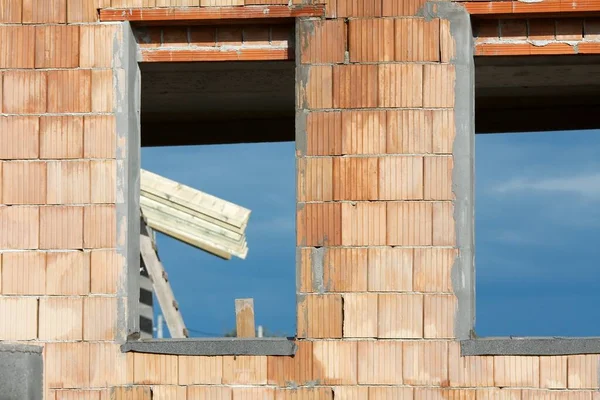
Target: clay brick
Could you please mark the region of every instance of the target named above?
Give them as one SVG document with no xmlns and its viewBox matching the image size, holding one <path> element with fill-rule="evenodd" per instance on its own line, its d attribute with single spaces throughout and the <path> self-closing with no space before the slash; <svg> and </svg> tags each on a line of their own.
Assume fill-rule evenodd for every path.
<svg viewBox="0 0 600 400">
<path fill-rule="evenodd" d="M 451 24 L 449 20 L 440 20 L 440 61 L 443 63 L 448 63 L 452 61 L 456 58 L 456 45 L 454 37 L 451 30 Z"/>
<path fill-rule="evenodd" d="M 380 294 L 378 302 L 378 338 L 423 338 L 423 295 L 417 294 Z"/>
<path fill-rule="evenodd" d="M 79 26 L 66 26 L 55 25 L 51 26 L 39 26 L 35 27 L 35 68 L 74 68 L 79 66 Z"/>
<path fill-rule="evenodd" d="M 39 117 L 10 117 L 0 117 L 0 159 L 33 159 L 38 158 L 39 150 Z"/>
<path fill-rule="evenodd" d="M 454 197 L 452 189 L 453 157 L 424 157 L 424 200 L 453 200 Z"/>
<path fill-rule="evenodd" d="M 78 206 L 49 206 L 40 208 L 40 249 L 83 249 L 83 208 Z"/>
<path fill-rule="evenodd" d="M 267 357 L 267 383 L 271 385 L 286 386 L 290 384 L 297 385 L 303 385 L 313 380 L 313 346 L 312 342 L 306 341 L 295 341 L 298 348 L 294 357 L 270 356 Z"/>
<path fill-rule="evenodd" d="M 341 338 L 343 321 L 342 298 L 339 294 L 331 295 L 305 295 L 299 299 L 297 315 L 297 329 L 299 338 Z"/>
<path fill-rule="evenodd" d="M 123 257 L 118 254 L 115 250 L 97 250 L 90 252 L 90 259 L 91 293 L 100 294 L 114 294 L 117 290 L 117 282 L 123 263 Z"/>
<path fill-rule="evenodd" d="M 2 47 L 0 50 L 0 68 L 34 68 L 34 52 L 29 50 L 34 49 L 35 33 L 35 28 L 30 26 L 0 26 L 0 43 L 2 43 Z M 0 9 L 5 5 L 1 3 Z M 0 15 L 4 11 L 0 10 Z"/>
<path fill-rule="evenodd" d="M 32 249 L 37 249 L 39 246 L 39 226 L 40 216 L 39 207 L 19 207 L 15 206 L 7 207 L 0 206 L 0 249 L 17 249 L 21 250 Z"/>
<path fill-rule="evenodd" d="M 408 246 L 431 245 L 433 238 L 432 234 L 433 224 L 433 208 L 431 203 L 411 202 L 391 202 L 386 204 L 387 224 L 387 245 Z"/>
<path fill-rule="evenodd" d="M 233 389 L 233 400 L 275 400 L 275 388 L 267 387 L 244 387 L 242 388 L 238 387 Z"/>
<path fill-rule="evenodd" d="M 22 0 L 0 0 L 0 23 L 21 23 L 22 17 Z"/>
<path fill-rule="evenodd" d="M 451 271 L 457 252 L 455 249 L 446 249 L 433 248 L 429 249 L 414 249 L 414 281 L 413 286 L 415 291 L 426 292 L 443 292 L 448 293 L 452 292 Z"/>
<path fill-rule="evenodd" d="M 244 5 L 244 0 L 200 0 L 200 6 L 203 7 L 214 7 L 233 6 L 237 6 Z"/>
<path fill-rule="evenodd" d="M 479 20 L 473 21 L 472 27 L 473 33 L 474 38 L 478 41 L 487 41 L 491 39 L 496 39 L 496 40 L 500 38 L 500 20 L 494 19 L 489 20 L 485 19 L 486 20 Z"/>
<path fill-rule="evenodd" d="M 47 273 L 46 258 L 46 254 L 41 252 L 10 252 L 2 254 L 2 294 L 17 295 L 37 295 L 46 294 L 45 285 Z"/>
<path fill-rule="evenodd" d="M 52 117 L 44 116 L 40 118 L 40 132 L 39 157 L 45 159 L 60 159 L 83 158 L 83 117 L 63 116 Z"/>
<path fill-rule="evenodd" d="M 568 357 L 564 356 L 542 356 L 540 359 L 540 385 L 542 388 L 559 389 L 567 389 L 567 361 Z"/>
<path fill-rule="evenodd" d="M 592 40 L 600 40 L 600 18 L 587 18 L 584 22 L 584 33 L 585 39 Z"/>
<path fill-rule="evenodd" d="M 407 0 L 403 1 L 391 0 L 383 0 L 382 9 L 382 15 L 385 16 L 397 17 L 398 16 L 414 16 L 423 6 L 427 2 L 424 0 Z"/>
<path fill-rule="evenodd" d="M 91 70 L 54 70 L 48 72 L 48 112 L 55 113 L 62 113 L 89 112 L 92 110 L 91 105 Z"/>
<path fill-rule="evenodd" d="M 40 309 L 39 322 L 39 338 L 43 340 L 81 340 L 83 336 L 82 334 L 83 328 L 83 298 L 48 297 L 46 298 L 41 298 L 39 305 Z"/>
<path fill-rule="evenodd" d="M 337 11 L 336 16 L 341 18 L 348 17 L 378 17 L 382 15 L 382 2 L 377 0 L 337 0 Z"/>
<path fill-rule="evenodd" d="M 244 27 L 243 32 L 243 44 L 247 45 L 262 46 L 270 46 L 270 26 L 255 25 L 257 26 L 252 26 Z"/>
<path fill-rule="evenodd" d="M 350 385 L 357 384 L 358 359 L 357 354 L 357 342 L 331 341 L 315 341 L 313 344 L 313 370 L 315 373 L 314 379 L 326 385 Z"/>
<path fill-rule="evenodd" d="M 187 390 L 187 400 L 232 400 L 232 388 L 230 387 L 199 386 L 189 386 Z"/>
<path fill-rule="evenodd" d="M 276 46 L 281 46 L 292 47 L 291 43 L 295 43 L 295 31 L 284 25 L 271 25 L 271 45 Z M 273 4 L 275 0 L 263 0 L 269 2 Z M 248 4 L 248 0 L 247 0 L 246 4 Z M 283 4 L 288 4 L 284 2 Z"/>
<path fill-rule="evenodd" d="M 383 291 L 412 291 L 413 285 L 413 249 L 391 248 L 368 248 L 368 290 L 380 292 Z"/>
<path fill-rule="evenodd" d="M 84 216 L 84 248 L 111 248 L 116 247 L 116 209 L 114 205 L 95 205 L 93 206 L 85 207 Z"/>
<path fill-rule="evenodd" d="M 583 19 L 556 19 L 556 40 L 562 40 L 579 41 L 583 39 Z"/>
<path fill-rule="evenodd" d="M 555 40 L 555 20 L 551 19 L 529 19 L 529 39 L 536 40 Z"/>
<path fill-rule="evenodd" d="M 162 355 L 154 354 L 134 353 L 134 384 L 177 384 L 178 378 L 178 357 L 173 355 Z"/>
<path fill-rule="evenodd" d="M 68 388 L 89 387 L 90 377 L 90 344 L 86 342 L 76 342 L 74 343 L 46 343 L 44 351 L 44 376 L 47 388 Z"/>
<path fill-rule="evenodd" d="M 299 202 L 312 201 L 331 201 L 333 198 L 333 186 L 332 182 L 333 176 L 333 162 L 332 158 L 302 158 L 297 161 L 297 172 L 298 176 L 297 181 L 298 185 L 297 192 L 297 197 Z"/>
<path fill-rule="evenodd" d="M 358 384 L 400 384 L 403 382 L 402 377 L 402 342 L 396 341 L 362 341 L 358 343 L 358 357 L 360 361 L 358 367 Z"/>
<path fill-rule="evenodd" d="M 243 42 L 243 28 L 239 26 L 221 26 L 217 28 L 217 43 L 230 46 L 241 46 Z M 208 0 L 213 1 L 215 0 Z"/>
<path fill-rule="evenodd" d="M 412 18 L 408 19 L 404 18 L 395 20 L 395 61 L 429 61 L 436 62 L 440 61 L 440 24 L 439 19 L 433 19 L 429 22 L 422 18 Z"/>
<path fill-rule="evenodd" d="M 0 340 L 29 340 L 37 338 L 38 316 L 38 299 L 31 297 L 0 297 Z"/>
<path fill-rule="evenodd" d="M 358 246 L 371 245 L 384 245 L 386 240 L 386 204 L 382 202 L 360 202 L 356 203 L 342 203 L 342 245 Z"/>
<path fill-rule="evenodd" d="M 113 25 L 82 25 L 80 33 L 80 66 L 83 68 L 111 68 L 113 65 L 113 42 L 117 32 L 117 26 Z"/>
<path fill-rule="evenodd" d="M 378 66 L 378 86 L 377 107 L 422 107 L 424 104 L 423 87 L 427 87 L 427 82 L 422 82 L 425 79 L 423 71 L 424 66 L 417 64 L 382 64 Z"/>
<path fill-rule="evenodd" d="M 115 116 L 84 116 L 84 158 L 115 158 L 116 154 L 116 127 Z"/>
<path fill-rule="evenodd" d="M 456 308 L 456 298 L 452 295 L 434 295 L 424 295 L 424 338 L 454 338 L 454 320 Z"/>
<path fill-rule="evenodd" d="M 188 27 L 179 27 L 175 26 L 171 27 L 167 26 L 162 29 L 163 32 L 162 47 L 186 47 L 189 45 L 188 40 Z"/>
<path fill-rule="evenodd" d="M 600 355 L 575 355 L 571 356 L 568 356 L 568 389 L 600 389 L 598 378 L 600 375 Z"/>
<path fill-rule="evenodd" d="M 460 342 L 449 342 L 449 385 L 455 387 L 494 386 L 493 356 L 461 356 Z M 476 398 L 479 399 L 479 394 Z"/>
<path fill-rule="evenodd" d="M 423 92 L 422 105 L 425 107 L 450 108 L 454 107 L 454 100 L 455 70 L 454 65 L 448 64 L 439 65 L 433 64 L 427 64 L 423 66 Z"/>
<path fill-rule="evenodd" d="M 331 388 L 318 387 L 320 388 L 305 388 L 283 389 L 276 389 L 276 400 L 333 400 L 333 393 Z"/>
<path fill-rule="evenodd" d="M 368 400 L 369 394 L 369 388 L 362 386 L 336 386 L 338 387 L 333 387 L 334 399 L 353 400 Z"/>
<path fill-rule="evenodd" d="M 368 387 L 368 395 L 370 399 L 387 400 L 411 400 L 414 398 L 413 392 L 413 388 L 403 387 Z"/>
<path fill-rule="evenodd" d="M 187 400 L 187 388 L 184 386 L 164 386 L 152 386 L 152 400 Z"/>
<path fill-rule="evenodd" d="M 581 391 L 547 390 L 541 390 L 523 389 L 521 397 L 513 397 L 519 400 L 587 400 L 591 400 L 594 394 L 588 391 Z"/>
<path fill-rule="evenodd" d="M 91 182 L 93 182 L 91 189 L 91 203 L 116 203 L 116 180 L 117 162 L 114 160 L 92 160 L 90 163 Z"/>
<path fill-rule="evenodd" d="M 209 357 L 187 356 L 179 356 L 178 361 L 178 383 L 181 385 L 204 384 L 222 384 L 223 365 L 222 367 L 223 357 Z"/>
<path fill-rule="evenodd" d="M 333 200 L 374 200 L 378 199 L 378 158 L 343 158 L 337 157 L 333 159 Z M 344 207 L 342 206 L 342 214 Z"/>
<path fill-rule="evenodd" d="M 433 204 L 433 246 L 453 246 L 456 244 L 454 218 L 454 207 L 452 203 L 448 202 L 437 202 Z"/>
<path fill-rule="evenodd" d="M 386 114 L 382 111 L 349 111 L 341 113 L 342 117 L 341 124 L 342 139 L 341 154 L 381 154 L 386 152 Z"/>
<path fill-rule="evenodd" d="M 113 112 L 113 70 L 107 69 L 105 70 L 93 70 L 91 76 L 91 108 L 92 112 Z"/>
<path fill-rule="evenodd" d="M 352 19 L 349 23 L 349 54 L 351 62 L 369 62 L 394 61 L 394 28 L 395 30 L 394 20 L 390 19 Z"/>
<path fill-rule="evenodd" d="M 59 390 L 51 391 L 56 395 L 52 399 L 59 400 L 100 400 L 101 392 L 98 390 L 78 390 L 71 389 L 67 390 Z"/>
<path fill-rule="evenodd" d="M 401 110 L 399 111 L 388 111 L 386 114 L 387 127 L 386 132 L 386 152 L 393 154 L 400 154 L 404 153 L 413 154 L 431 153 L 432 149 L 433 123 L 433 114 L 437 111 L 425 110 Z"/>
<path fill-rule="evenodd" d="M 403 375 L 404 383 L 408 385 L 438 385 L 447 386 L 448 382 L 448 342 L 411 341 L 409 342 L 403 342 Z"/>
<path fill-rule="evenodd" d="M 423 157 L 383 157 L 379 159 L 379 190 L 378 192 L 380 200 L 418 200 L 423 199 Z"/>
<path fill-rule="evenodd" d="M 23 0 L 23 4 L 22 23 L 66 23 L 66 0 Z"/>
<path fill-rule="evenodd" d="M 133 353 L 122 353 L 119 343 L 99 342 L 97 343 L 90 343 L 89 351 L 90 355 L 89 373 L 90 375 L 90 386 L 95 387 L 104 387 L 118 385 L 128 384 L 134 381 L 132 377 L 128 380 L 128 368 L 133 371 Z"/>
<path fill-rule="evenodd" d="M 346 46 L 345 39 L 346 37 L 344 20 L 301 20 L 299 23 L 299 32 L 301 52 L 301 62 L 305 64 L 318 63 L 342 63 L 344 60 L 344 55 Z"/>
<path fill-rule="evenodd" d="M 3 74 L 3 93 L 2 97 L 3 105 L 3 112 L 8 113 L 23 114 L 42 113 L 46 112 L 46 87 L 47 77 L 46 72 L 32 71 L 5 71 Z"/>
<path fill-rule="evenodd" d="M 55 161 L 53 162 L 48 162 L 47 173 L 47 204 L 74 204 L 89 203 L 91 191 L 90 170 L 90 161 Z"/>
<path fill-rule="evenodd" d="M 341 244 L 341 203 L 327 203 L 321 204 L 317 203 L 299 204 L 297 214 L 297 245 L 302 246 L 333 246 Z"/>
<path fill-rule="evenodd" d="M 456 128 L 455 127 L 454 110 L 436 110 L 432 111 L 432 133 L 433 138 L 432 143 L 432 149 L 434 153 L 441 154 L 452 154 Z"/>
<path fill-rule="evenodd" d="M 223 373 L 222 380 L 223 384 L 267 384 L 267 356 L 224 356 L 222 365 L 223 367 Z"/>
<path fill-rule="evenodd" d="M 107 8 L 103 7 L 102 0 L 67 0 L 67 23 L 88 22 L 95 22 L 97 19 L 97 8 Z M 107 5 L 111 5 L 109 1 L 106 1 L 110 4 Z"/>
<path fill-rule="evenodd" d="M 374 293 L 345 293 L 343 297 L 344 318 L 343 323 L 343 336 L 355 338 L 373 338 L 377 337 L 377 321 L 378 295 Z"/>
<path fill-rule="evenodd" d="M 367 291 L 367 250 L 354 248 L 329 248 L 324 252 L 323 273 L 323 281 L 326 291 L 339 292 Z"/>
<path fill-rule="evenodd" d="M 525 40 L 527 37 L 527 20 L 509 19 L 500 20 L 500 37 L 515 40 Z"/>
<path fill-rule="evenodd" d="M 105 297 L 86 297 L 84 300 L 84 325 L 83 336 L 84 340 L 105 340 L 109 341 L 115 339 L 116 332 L 117 312 L 117 298 Z"/>
<path fill-rule="evenodd" d="M 494 378 L 495 386 L 508 387 L 540 387 L 540 361 L 539 357 L 514 356 L 494 356 Z"/>
<path fill-rule="evenodd" d="M 299 96 L 298 103 L 302 108 L 311 109 L 323 109 L 332 108 L 333 104 L 333 74 L 331 66 L 306 66 L 304 68 L 308 77 L 307 81 L 303 83 L 297 83 L 298 87 L 297 91 Z"/>
<path fill-rule="evenodd" d="M 160 47 L 162 40 L 162 30 L 160 27 L 150 26 L 148 27 L 137 27 L 134 31 L 135 38 L 137 43 L 140 48 L 153 48 Z"/>
<path fill-rule="evenodd" d="M 298 292 L 302 293 L 306 293 L 313 292 L 317 289 L 313 287 L 312 255 L 314 248 L 303 248 L 301 249 L 297 249 L 296 254 L 299 255 L 299 262 L 300 274 L 299 287 Z"/>
<path fill-rule="evenodd" d="M 152 392 L 150 387 L 112 387 L 111 399 L 118 400 L 152 400 Z M 212 397 L 207 400 L 214 400 Z"/>
<path fill-rule="evenodd" d="M 338 155 L 342 154 L 342 117 L 340 112 L 310 112 L 306 117 L 306 144 L 307 142 L 306 153 L 307 156 L 317 155 Z M 302 149 L 297 150 L 298 155 L 302 156 Z"/>
<path fill-rule="evenodd" d="M 377 65 L 361 65 L 353 64 L 351 65 L 335 65 L 333 68 L 333 108 L 358 108 L 377 107 L 377 96 L 378 90 L 377 69 Z"/>
<path fill-rule="evenodd" d="M 419 389 L 415 391 L 415 400 L 435 400 L 439 399 L 458 400 L 476 400 L 476 390 L 460 389 L 430 388 L 426 388 L 424 389 Z"/>
<path fill-rule="evenodd" d="M 46 288 L 45 293 L 51 295 L 87 295 L 90 291 L 90 254 L 78 251 L 70 252 L 53 252 L 47 253 L 46 260 L 47 265 Z"/>
<path fill-rule="evenodd" d="M 2 172 L 3 202 L 6 204 L 46 204 L 46 162 L 15 161 L 14 162 L 4 162 Z"/>
<path fill-rule="evenodd" d="M 199 6 L 199 0 L 156 0 L 156 7 L 167 7 L 171 6 L 172 7 L 193 6 Z"/>
<path fill-rule="evenodd" d="M 204 46 L 212 47 L 216 45 L 216 28 L 213 26 L 191 26 L 189 36 L 190 34 L 190 44 L 193 46 L 199 46 L 206 47 Z"/>
</svg>

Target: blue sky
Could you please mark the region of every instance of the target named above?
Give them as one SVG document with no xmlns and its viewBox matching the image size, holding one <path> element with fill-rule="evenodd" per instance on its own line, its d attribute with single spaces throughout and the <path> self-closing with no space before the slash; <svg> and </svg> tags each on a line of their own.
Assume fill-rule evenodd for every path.
<svg viewBox="0 0 600 400">
<path fill-rule="evenodd" d="M 600 206 L 600 131 L 489 135 L 476 135 L 476 219 L 477 333 L 481 336 L 519 335 L 526 336 L 600 336 Z M 295 167 L 293 143 L 214 146 L 198 146 L 142 149 L 142 167 L 151 171 L 241 205 L 252 210 L 247 233 L 249 252 L 246 260 L 234 259 L 225 261 L 162 235 L 158 235 L 159 254 L 167 270 L 186 323 L 193 336 L 219 336 L 235 327 L 234 298 L 253 297 L 255 302 L 256 323 L 281 334 L 293 335 L 295 331 Z"/>
</svg>

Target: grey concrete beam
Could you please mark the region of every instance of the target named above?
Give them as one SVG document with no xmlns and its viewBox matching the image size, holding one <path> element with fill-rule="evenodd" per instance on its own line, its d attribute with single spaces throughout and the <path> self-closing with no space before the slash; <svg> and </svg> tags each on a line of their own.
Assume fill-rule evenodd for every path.
<svg viewBox="0 0 600 400">
<path fill-rule="evenodd" d="M 262 356 L 266 355 L 287 356 L 291 356 L 295 354 L 297 348 L 294 339 L 282 338 L 189 338 L 187 339 L 160 339 L 129 341 L 120 347 L 123 352 L 133 352 L 159 354 L 182 355 L 216 356 L 223 355 L 249 355 Z"/>
<path fill-rule="evenodd" d="M 42 400 L 43 396 L 43 370 L 42 347 L 36 346 L 13 344 L 0 344 L 0 399 L 5 400 Z"/>
<path fill-rule="evenodd" d="M 486 338 L 466 340 L 461 341 L 461 356 L 490 355 L 549 356 L 568 355 L 591 354 L 600 354 L 600 338 L 596 337 L 586 338 L 555 338 L 551 337 L 537 338 Z"/>
</svg>

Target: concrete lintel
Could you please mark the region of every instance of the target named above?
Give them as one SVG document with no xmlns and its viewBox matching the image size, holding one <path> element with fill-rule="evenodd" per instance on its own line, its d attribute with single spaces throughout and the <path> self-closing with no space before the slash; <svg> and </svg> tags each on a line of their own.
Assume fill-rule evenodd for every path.
<svg viewBox="0 0 600 400">
<path fill-rule="evenodd" d="M 293 339 L 283 338 L 191 338 L 189 339 L 154 339 L 130 341 L 121 346 L 122 352 L 133 352 L 159 354 L 182 355 L 215 356 L 227 355 L 282 356 L 293 356 L 298 348 Z"/>
<path fill-rule="evenodd" d="M 30 345 L 0 343 L 0 399 L 5 400 L 42 400 L 43 396 L 43 370 L 42 347 Z"/>
<path fill-rule="evenodd" d="M 490 355 L 540 356 L 576 355 L 585 354 L 600 354 L 600 337 L 580 338 L 558 338 L 550 337 L 538 338 L 532 337 L 522 338 L 485 338 L 465 340 L 461 341 L 461 356 Z"/>
</svg>

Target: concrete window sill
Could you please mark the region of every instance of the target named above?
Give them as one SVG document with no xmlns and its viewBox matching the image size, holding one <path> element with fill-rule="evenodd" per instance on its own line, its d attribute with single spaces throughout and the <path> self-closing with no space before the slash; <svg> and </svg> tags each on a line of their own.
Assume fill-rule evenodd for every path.
<svg viewBox="0 0 600 400">
<path fill-rule="evenodd" d="M 285 338 L 191 338 L 189 339 L 154 339 L 130 340 L 121 346 L 121 352 L 130 352 L 160 354 L 179 355 L 216 356 L 227 355 L 246 355 L 263 356 L 267 355 L 284 356 L 291 356 L 295 354 L 297 347 L 293 339 Z"/>
<path fill-rule="evenodd" d="M 600 354 L 600 337 L 580 338 L 528 337 L 524 338 L 518 337 L 501 337 L 497 338 L 482 338 L 466 340 L 461 340 L 461 356 L 491 355 L 550 356 L 588 354 Z"/>
</svg>

